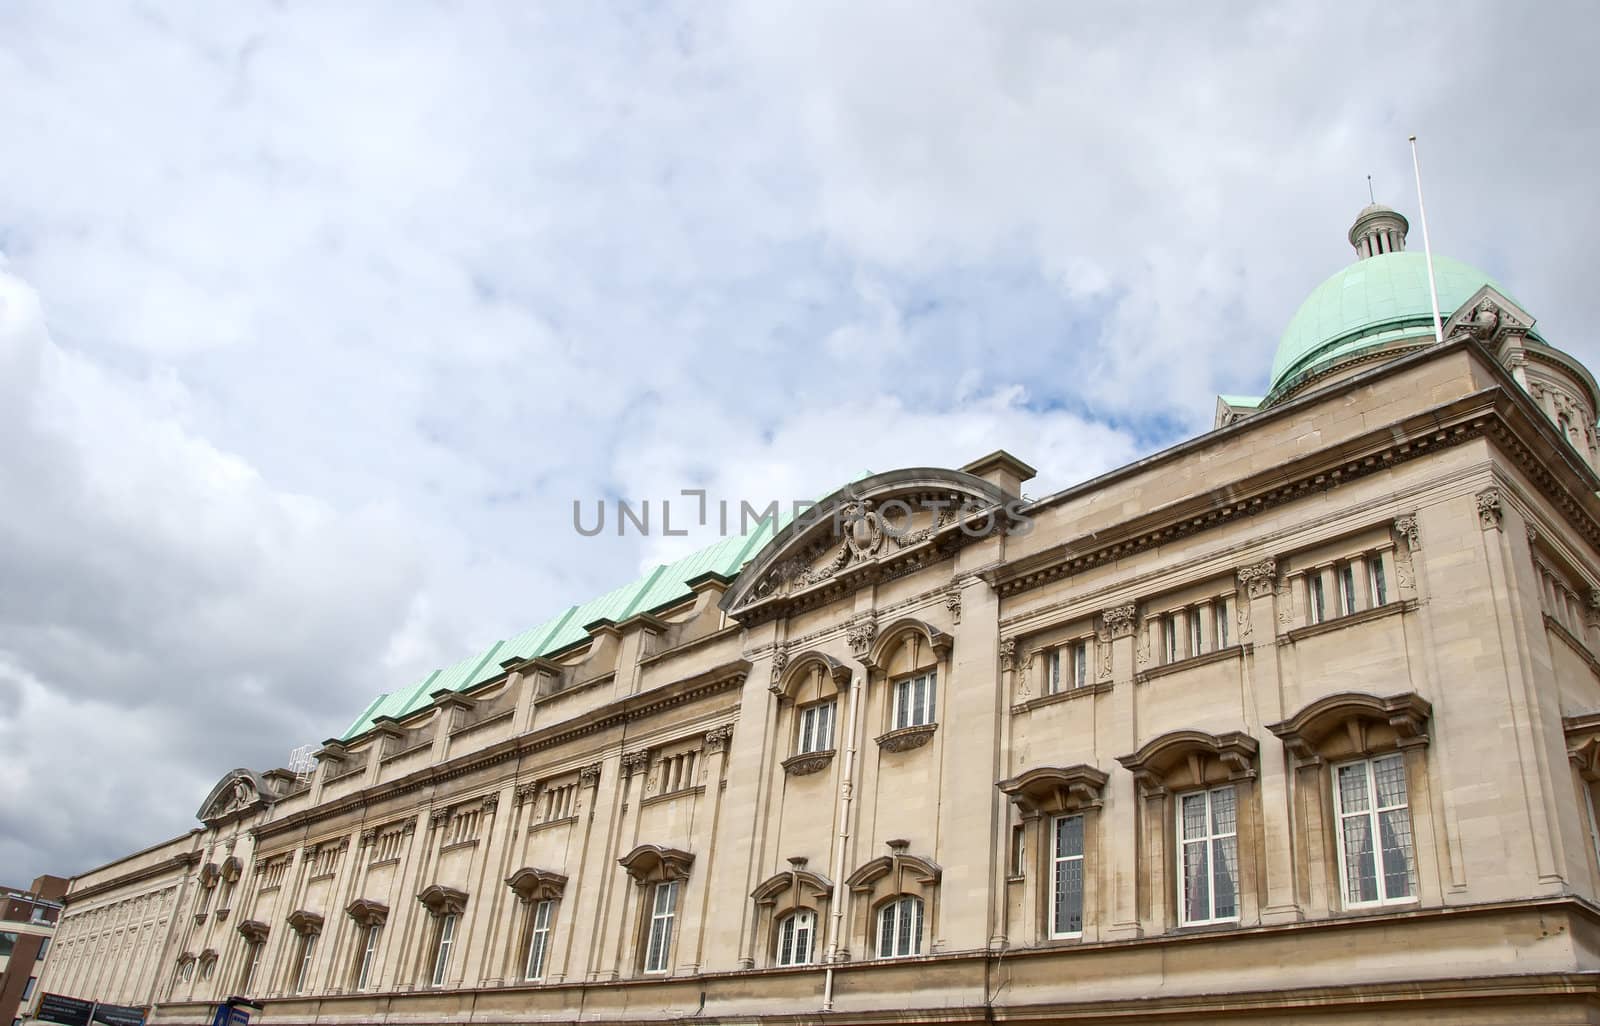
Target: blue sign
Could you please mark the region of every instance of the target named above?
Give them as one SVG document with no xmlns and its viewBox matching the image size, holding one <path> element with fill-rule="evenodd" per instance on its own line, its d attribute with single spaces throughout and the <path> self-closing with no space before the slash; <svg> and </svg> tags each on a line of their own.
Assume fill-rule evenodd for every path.
<svg viewBox="0 0 1600 1026">
<path fill-rule="evenodd" d="M 211 1026 L 248 1026 L 250 1019 L 249 1012 L 244 1009 L 227 1005 L 219 1005 Z"/>
</svg>

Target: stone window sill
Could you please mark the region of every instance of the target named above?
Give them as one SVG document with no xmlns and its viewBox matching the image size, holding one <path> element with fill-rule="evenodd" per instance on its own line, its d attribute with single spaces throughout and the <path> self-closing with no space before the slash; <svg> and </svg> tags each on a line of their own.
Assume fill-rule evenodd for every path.
<svg viewBox="0 0 1600 1026">
<path fill-rule="evenodd" d="M 1238 658 L 1242 656 L 1248 646 L 1234 645 L 1222 649 L 1158 666 L 1136 674 L 1135 680 L 1140 683 L 1193 668 Z"/>
<path fill-rule="evenodd" d="M 929 742 L 938 728 L 938 723 L 928 723 L 889 731 L 877 737 L 875 741 L 882 750 L 893 752 L 902 752 L 921 747 Z"/>
<path fill-rule="evenodd" d="M 1013 706 L 1011 711 L 1015 714 L 1029 712 L 1035 709 L 1079 698 L 1112 692 L 1114 685 L 1112 681 L 1104 681 L 1067 689 L 1056 693 L 1037 697 Z"/>
<path fill-rule="evenodd" d="M 397 856 L 387 858 L 373 861 L 369 865 L 369 869 L 371 869 L 398 864 L 401 859 Z"/>
<path fill-rule="evenodd" d="M 786 774 L 793 776 L 804 776 L 822 771 L 830 765 L 836 753 L 835 749 L 828 749 L 794 755 L 783 761 L 782 766 Z"/>
<path fill-rule="evenodd" d="M 539 831 L 577 822 L 579 816 L 574 815 L 531 824 L 528 829 L 529 834 Z"/>
<path fill-rule="evenodd" d="M 1378 606 L 1326 620 L 1322 622 L 1290 630 L 1278 640 L 1278 644 L 1292 644 L 1313 637 L 1382 618 L 1413 611 L 1417 608 L 1417 602 L 1414 598 Z"/>
<path fill-rule="evenodd" d="M 673 791 L 647 797 L 641 800 L 640 806 L 643 807 L 679 798 L 703 795 L 706 789 L 703 784 L 695 787 L 683 788 Z"/>
<path fill-rule="evenodd" d="M 472 839 L 454 842 L 443 845 L 440 849 L 441 853 L 475 847 L 478 843 L 478 839 Z"/>
</svg>

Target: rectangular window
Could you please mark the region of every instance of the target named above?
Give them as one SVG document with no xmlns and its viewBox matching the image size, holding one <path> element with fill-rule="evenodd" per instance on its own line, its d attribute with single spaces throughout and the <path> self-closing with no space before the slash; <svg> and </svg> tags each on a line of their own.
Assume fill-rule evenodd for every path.
<svg viewBox="0 0 1600 1026">
<path fill-rule="evenodd" d="M 835 702 L 828 702 L 811 705 L 802 709 L 800 714 L 799 735 L 797 750 L 801 754 L 830 750 L 833 746 L 832 733 Z"/>
<path fill-rule="evenodd" d="M 22 991 L 19 1001 L 24 1003 L 28 1001 L 32 995 L 34 989 L 38 978 L 30 976 L 26 982 Z"/>
<path fill-rule="evenodd" d="M 250 944 L 247 956 L 247 963 L 242 990 L 247 996 L 251 991 L 258 972 L 264 947 L 264 941 L 255 941 Z"/>
<path fill-rule="evenodd" d="M 437 987 L 444 985 L 457 922 L 457 915 L 452 913 L 444 916 L 440 921 L 431 980 L 431 985 Z"/>
<path fill-rule="evenodd" d="M 1229 786 L 1181 795 L 1178 808 L 1180 881 L 1180 912 L 1182 925 L 1235 921 L 1238 917 L 1237 893 L 1238 888 L 1236 800 L 1235 787 Z"/>
<path fill-rule="evenodd" d="M 555 903 L 553 899 L 545 899 L 538 902 L 533 906 L 530 923 L 531 927 L 525 974 L 525 979 L 529 981 L 543 980 L 551 926 L 551 920 Z"/>
<path fill-rule="evenodd" d="M 1009 875 L 1013 877 L 1021 877 L 1025 875 L 1025 826 L 1021 824 L 1012 825 L 1011 832 L 1010 857 L 1009 862 Z M 1599 847 L 1596 853 L 1600 853 Z"/>
<path fill-rule="evenodd" d="M 1323 622 L 1326 618 L 1326 610 L 1323 580 L 1320 572 L 1315 572 L 1307 575 L 1308 608 L 1309 622 L 1314 624 Z"/>
<path fill-rule="evenodd" d="M 1336 793 L 1340 823 L 1339 842 L 1344 881 L 1346 907 L 1413 901 L 1416 894 L 1416 875 L 1403 755 L 1396 754 L 1341 766 L 1336 769 Z"/>
<path fill-rule="evenodd" d="M 375 957 L 382 929 L 380 924 L 369 925 L 366 931 L 358 974 L 357 985 L 357 990 L 362 991 L 366 990 L 372 982 L 372 975 L 375 964 Z"/>
<path fill-rule="evenodd" d="M 1062 690 L 1062 670 L 1061 649 L 1055 648 L 1046 651 L 1044 655 L 1046 676 L 1045 687 L 1045 694 L 1050 695 L 1059 694 Z"/>
<path fill-rule="evenodd" d="M 1343 614 L 1348 615 L 1356 613 L 1358 604 L 1355 583 L 1354 569 L 1349 563 L 1345 563 L 1338 569 Z"/>
<path fill-rule="evenodd" d="M 1057 817 L 1053 822 L 1054 845 L 1053 856 L 1053 899 L 1051 933 L 1053 937 L 1081 936 L 1083 928 L 1084 840 L 1084 817 L 1080 815 Z"/>
<path fill-rule="evenodd" d="M 1088 642 L 1084 639 L 1072 644 L 1071 648 L 1072 668 L 1072 686 L 1078 689 L 1089 685 L 1088 658 Z"/>
<path fill-rule="evenodd" d="M 0 957 L 4 957 L 8 958 L 12 953 L 18 934 L 14 932 L 0 931 Z"/>
<path fill-rule="evenodd" d="M 315 934 L 302 935 L 300 942 L 300 956 L 294 989 L 294 993 L 304 993 L 309 982 L 312 962 L 317 938 Z"/>
<path fill-rule="evenodd" d="M 678 881 L 667 881 L 655 885 L 644 968 L 645 973 L 667 973 L 673 929 Z"/>
<path fill-rule="evenodd" d="M 1387 603 L 1387 594 L 1382 552 L 1369 556 L 1369 567 L 1370 587 L 1373 606 L 1381 606 Z"/>
<path fill-rule="evenodd" d="M 1169 613 L 1161 620 L 1164 646 L 1163 661 L 1166 665 L 1179 660 L 1178 631 L 1178 613 Z"/>
<path fill-rule="evenodd" d="M 1201 621 L 1197 609 L 1189 609 L 1186 615 L 1189 637 L 1188 656 L 1195 656 L 1204 653 L 1204 645 Z"/>
<path fill-rule="evenodd" d="M 53 938 L 47 937 L 43 937 L 41 941 L 40 945 L 36 954 L 36 961 L 42 961 L 45 957 Z"/>
<path fill-rule="evenodd" d="M 936 672 L 930 672 L 898 682 L 895 687 L 894 698 L 894 725 L 895 729 L 934 723 L 934 710 L 936 694 Z"/>
<path fill-rule="evenodd" d="M 1216 648 L 1220 650 L 1229 647 L 1230 641 L 1230 612 L 1229 603 L 1226 598 L 1220 598 L 1214 602 L 1215 624 L 1214 636 L 1216 640 Z"/>
</svg>

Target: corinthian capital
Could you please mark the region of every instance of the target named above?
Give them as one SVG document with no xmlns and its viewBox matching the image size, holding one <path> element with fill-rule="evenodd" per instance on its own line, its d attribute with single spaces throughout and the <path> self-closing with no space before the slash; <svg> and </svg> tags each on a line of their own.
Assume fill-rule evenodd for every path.
<svg viewBox="0 0 1600 1026">
<path fill-rule="evenodd" d="M 1262 598 L 1270 594 L 1275 586 L 1277 577 L 1277 564 L 1274 558 L 1269 557 L 1251 565 L 1239 568 L 1236 574 L 1240 583 L 1245 588 L 1250 599 Z"/>
</svg>

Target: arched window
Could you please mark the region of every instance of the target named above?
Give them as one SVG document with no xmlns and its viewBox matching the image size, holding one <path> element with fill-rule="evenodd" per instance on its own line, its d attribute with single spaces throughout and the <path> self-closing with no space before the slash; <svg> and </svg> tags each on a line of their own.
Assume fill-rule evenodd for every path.
<svg viewBox="0 0 1600 1026">
<path fill-rule="evenodd" d="M 878 912 L 876 956 L 880 958 L 894 958 L 921 955 L 923 947 L 924 905 L 922 899 L 912 895 L 903 895 L 892 899 L 882 905 Z"/>
<path fill-rule="evenodd" d="M 817 921 L 815 912 L 809 909 L 799 909 L 784 917 L 779 921 L 777 933 L 777 946 L 775 964 L 780 967 L 810 964 L 813 960 Z"/>
</svg>

